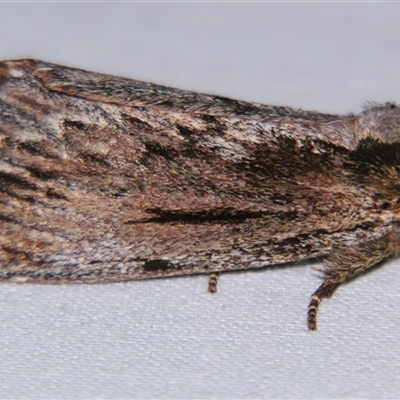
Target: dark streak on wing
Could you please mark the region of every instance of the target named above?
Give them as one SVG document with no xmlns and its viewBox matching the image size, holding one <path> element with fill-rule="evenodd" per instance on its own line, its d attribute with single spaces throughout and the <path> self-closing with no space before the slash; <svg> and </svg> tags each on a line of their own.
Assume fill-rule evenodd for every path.
<svg viewBox="0 0 400 400">
<path fill-rule="evenodd" d="M 174 268 L 173 264 L 172 264 L 166 260 L 160 259 L 154 259 L 145 262 L 142 268 L 147 272 L 164 271 Z"/>
<path fill-rule="evenodd" d="M 159 209 L 146 209 L 145 211 L 150 214 L 158 214 L 158 216 L 138 221 L 126 222 L 127 224 L 160 223 L 160 224 L 174 222 L 179 222 L 187 224 L 212 223 L 218 223 L 216 224 L 226 223 L 237 224 L 249 219 L 254 219 L 261 218 L 268 213 L 256 212 L 250 212 L 231 210 L 211 210 L 208 212 L 203 212 L 181 213 Z"/>
</svg>

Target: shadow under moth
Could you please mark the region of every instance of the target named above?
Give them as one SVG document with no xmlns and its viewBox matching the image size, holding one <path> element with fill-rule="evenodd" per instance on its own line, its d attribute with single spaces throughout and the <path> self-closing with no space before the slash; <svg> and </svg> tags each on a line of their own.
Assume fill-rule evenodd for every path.
<svg viewBox="0 0 400 400">
<path fill-rule="evenodd" d="M 215 291 L 219 272 L 262 267 L 313 258 L 324 258 L 324 281 L 312 296 L 308 311 L 308 329 L 317 330 L 316 315 L 321 299 L 329 297 L 339 285 L 387 257 L 397 255 L 400 249 L 400 110 L 396 104 L 373 105 L 357 115 L 334 115 L 232 100 L 224 97 L 202 94 L 30 60 L 0 62 L 0 281 L 49 283 L 66 282 L 95 283 L 202 273 L 210 274 L 209 291 Z"/>
</svg>

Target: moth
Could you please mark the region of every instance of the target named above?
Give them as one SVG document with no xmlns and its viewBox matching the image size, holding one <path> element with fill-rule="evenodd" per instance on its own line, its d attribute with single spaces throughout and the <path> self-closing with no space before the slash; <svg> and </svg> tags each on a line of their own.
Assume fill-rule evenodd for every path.
<svg viewBox="0 0 400 400">
<path fill-rule="evenodd" d="M 262 267 L 314 258 L 324 259 L 324 281 L 312 296 L 308 311 L 308 328 L 316 331 L 318 306 L 322 299 L 330 297 L 339 285 L 389 256 L 396 256 L 400 248 L 400 108 L 395 104 L 371 105 L 359 114 L 335 115 L 233 100 L 228 98 L 173 89 L 153 84 L 65 67 L 34 60 L 0 62 L 0 281 L 58 283 L 79 282 L 84 283 L 107 282 L 203 273 L 209 274 L 209 291 L 215 292 L 219 272 Z"/>
</svg>

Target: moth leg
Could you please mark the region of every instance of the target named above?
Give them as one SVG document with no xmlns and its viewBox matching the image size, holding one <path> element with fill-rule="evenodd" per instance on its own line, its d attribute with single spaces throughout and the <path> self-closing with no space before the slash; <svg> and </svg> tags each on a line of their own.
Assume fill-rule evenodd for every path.
<svg viewBox="0 0 400 400">
<path fill-rule="evenodd" d="M 315 291 L 311 297 L 311 301 L 308 307 L 308 328 L 311 332 L 317 330 L 317 315 L 318 307 L 322 299 L 331 297 L 337 287 L 342 283 L 354 277 L 389 256 L 396 256 L 400 250 L 400 231 L 396 229 L 383 237 L 366 243 L 362 243 L 357 246 L 342 248 L 333 251 L 326 260 L 325 267 L 323 271 L 326 278 L 320 287 Z"/>
<path fill-rule="evenodd" d="M 217 290 L 217 285 L 219 274 L 218 272 L 214 272 L 209 274 L 209 278 L 208 291 L 211 293 L 215 293 Z"/>
<path fill-rule="evenodd" d="M 312 294 L 310 303 L 308 307 L 308 316 L 307 320 L 308 324 L 308 330 L 313 331 L 317 331 L 317 314 L 319 305 L 322 299 L 331 297 L 333 293 L 340 283 L 336 283 L 330 279 L 326 279 L 322 285 Z"/>
</svg>

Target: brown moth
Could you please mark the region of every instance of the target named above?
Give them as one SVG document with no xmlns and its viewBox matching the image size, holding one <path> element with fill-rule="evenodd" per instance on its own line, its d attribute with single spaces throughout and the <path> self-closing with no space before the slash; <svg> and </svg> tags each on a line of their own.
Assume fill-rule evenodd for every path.
<svg viewBox="0 0 400 400">
<path fill-rule="evenodd" d="M 329 297 L 340 284 L 389 256 L 395 256 L 400 250 L 400 109 L 396 104 L 374 105 L 357 115 L 333 115 L 282 107 L 274 107 L 174 89 L 148 83 L 69 68 L 33 60 L 0 62 L 0 280 L 5 281 L 51 283 L 84 282 L 106 282 L 201 273 L 210 274 L 209 290 L 215 292 L 218 272 L 261 267 L 325 256 L 325 280 L 312 297 L 308 313 L 308 328 L 315 331 L 317 309 L 322 298 Z"/>
</svg>

